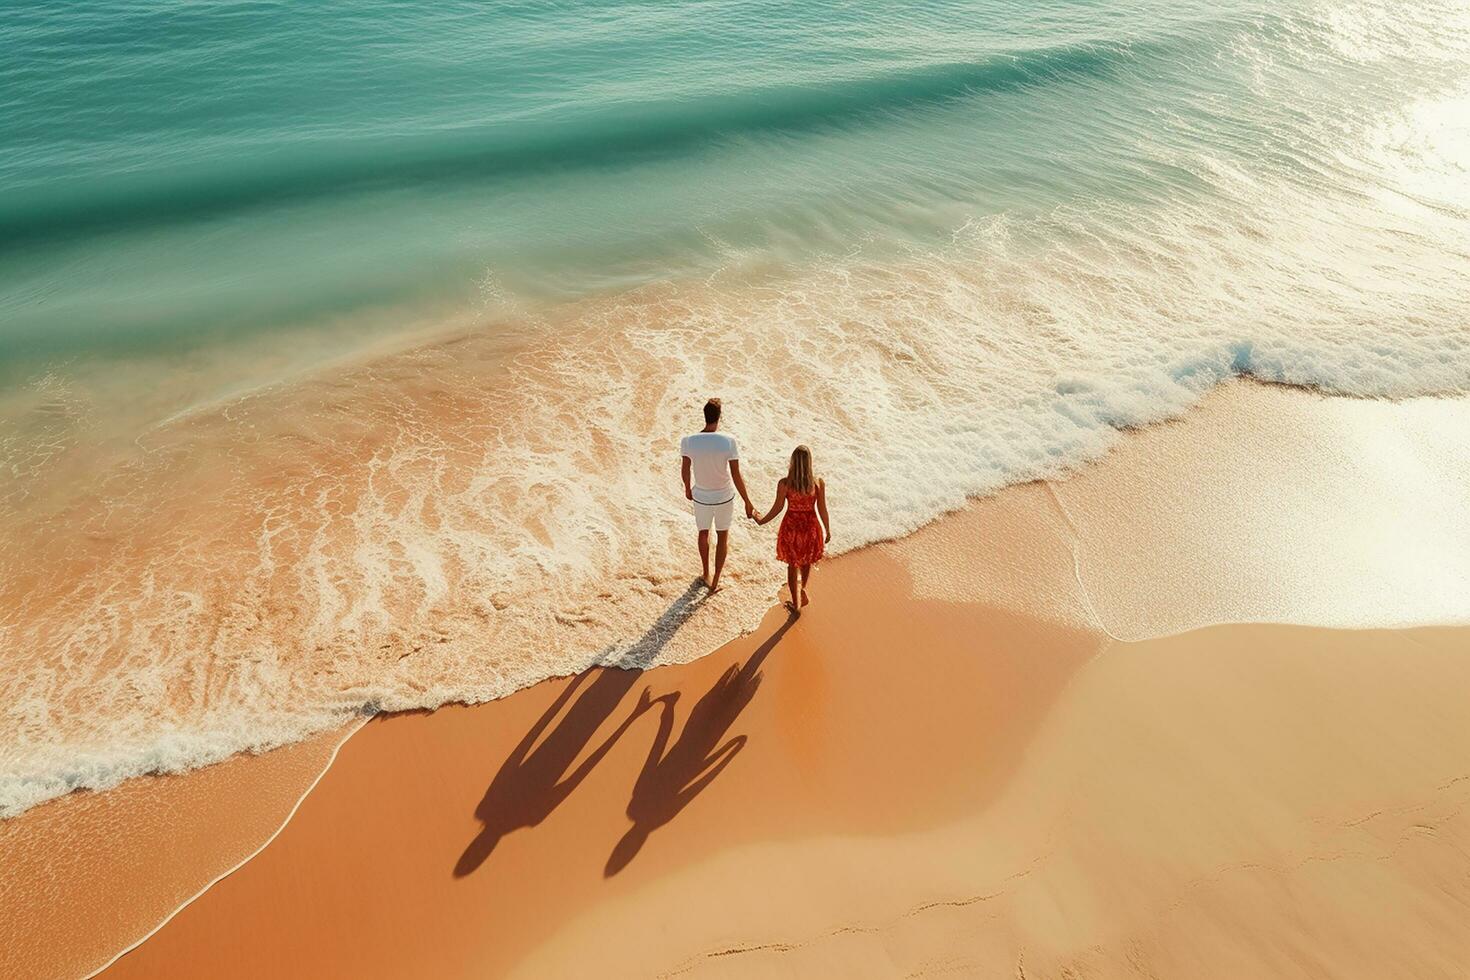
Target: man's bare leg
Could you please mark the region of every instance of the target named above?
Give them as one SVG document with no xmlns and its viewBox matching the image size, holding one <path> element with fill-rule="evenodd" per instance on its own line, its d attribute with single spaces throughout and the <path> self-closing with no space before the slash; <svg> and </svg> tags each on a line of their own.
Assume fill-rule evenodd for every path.
<svg viewBox="0 0 1470 980">
<path fill-rule="evenodd" d="M 709 590 L 711 594 L 718 591 L 720 577 L 727 555 L 729 530 L 716 530 L 717 541 L 716 545 L 714 575 L 712 580 L 709 580 Z"/>
<path fill-rule="evenodd" d="M 708 586 L 710 583 L 709 550 L 709 530 L 699 530 L 697 535 L 698 547 L 702 565 L 702 579 Z"/>
</svg>

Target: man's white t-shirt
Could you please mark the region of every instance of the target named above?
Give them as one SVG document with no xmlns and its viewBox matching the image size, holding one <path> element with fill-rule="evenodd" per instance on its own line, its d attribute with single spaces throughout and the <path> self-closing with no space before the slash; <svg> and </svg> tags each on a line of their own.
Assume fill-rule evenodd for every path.
<svg viewBox="0 0 1470 980">
<path fill-rule="evenodd" d="M 698 433 L 682 438 L 680 448 L 681 456 L 691 459 L 692 491 L 694 501 L 704 504 L 722 504 L 734 498 L 736 493 L 728 462 L 739 459 L 735 438 L 717 431 Z"/>
</svg>

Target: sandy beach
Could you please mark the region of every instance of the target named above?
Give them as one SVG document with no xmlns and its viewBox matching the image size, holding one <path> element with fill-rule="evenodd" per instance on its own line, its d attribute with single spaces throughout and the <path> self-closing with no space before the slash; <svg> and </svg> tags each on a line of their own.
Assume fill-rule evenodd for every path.
<svg viewBox="0 0 1470 980">
<path fill-rule="evenodd" d="M 903 539 L 829 560 L 816 575 L 811 609 L 796 622 L 774 607 L 754 632 L 693 663 L 644 671 L 597 669 L 478 706 L 376 718 L 336 749 L 344 734 L 179 776 L 136 779 L 115 792 L 64 797 L 3 824 L 4 975 L 77 976 L 100 968 L 216 877 L 245 861 L 104 973 L 109 977 L 308 975 L 481 976 L 1456 976 L 1470 960 L 1467 871 L 1470 728 L 1463 724 L 1470 614 L 1470 402 L 1426 399 L 1400 403 L 1337 399 L 1243 382 L 1223 387 L 1183 420 L 1133 433 L 1111 455 L 1061 483 L 1012 486 Z"/>
</svg>

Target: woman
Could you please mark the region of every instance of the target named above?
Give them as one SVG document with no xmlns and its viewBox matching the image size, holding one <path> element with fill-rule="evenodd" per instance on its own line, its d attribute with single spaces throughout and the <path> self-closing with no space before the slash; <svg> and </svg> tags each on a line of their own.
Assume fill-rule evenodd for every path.
<svg viewBox="0 0 1470 980">
<path fill-rule="evenodd" d="M 825 543 L 831 540 L 830 522 L 826 502 L 824 481 L 814 475 L 811 450 L 806 445 L 798 445 L 791 455 L 787 476 L 778 482 L 775 501 L 767 514 L 757 519 L 759 524 L 766 524 L 786 507 L 787 511 L 779 528 L 776 551 L 778 559 L 788 564 L 788 584 L 791 600 L 785 604 L 795 614 L 799 615 L 801 608 L 808 604 L 807 585 L 812 565 L 823 557 Z"/>
</svg>

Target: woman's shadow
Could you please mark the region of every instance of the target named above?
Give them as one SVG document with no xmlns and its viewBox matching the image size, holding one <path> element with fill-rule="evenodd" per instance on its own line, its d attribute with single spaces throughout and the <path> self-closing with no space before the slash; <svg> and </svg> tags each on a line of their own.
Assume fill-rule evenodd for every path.
<svg viewBox="0 0 1470 980">
<path fill-rule="evenodd" d="M 484 827 L 459 858 L 454 870 L 455 877 L 465 877 L 479 868 L 505 835 L 517 829 L 538 825 L 571 794 L 640 715 L 661 701 L 673 701 L 673 695 L 655 700 L 645 688 L 632 713 L 574 770 L 575 762 L 676 631 L 691 617 L 703 596 L 703 583 L 696 579 L 617 662 L 617 669 L 589 669 L 572 680 L 521 740 L 497 772 L 474 813 Z M 542 735 L 560 714 L 562 719 L 542 740 Z"/>
<path fill-rule="evenodd" d="M 661 702 L 659 729 L 633 790 L 626 814 L 634 823 L 612 851 L 604 871 L 606 878 L 615 875 L 631 862 L 653 831 L 669 823 L 719 776 L 746 744 L 747 736 L 739 735 L 719 743 L 752 699 L 762 679 L 761 666 L 796 620 L 791 616 L 741 664 L 732 664 L 691 710 L 678 739 L 670 746 L 677 692 L 653 701 L 641 702 L 636 715 Z"/>
</svg>

